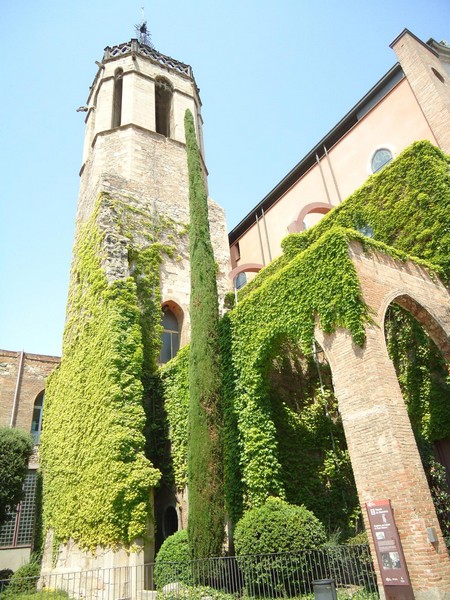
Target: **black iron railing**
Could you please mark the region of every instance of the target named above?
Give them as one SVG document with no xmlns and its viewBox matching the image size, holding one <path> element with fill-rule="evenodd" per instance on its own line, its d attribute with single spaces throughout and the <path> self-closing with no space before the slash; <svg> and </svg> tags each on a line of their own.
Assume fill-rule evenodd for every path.
<svg viewBox="0 0 450 600">
<path fill-rule="evenodd" d="M 379 598 L 374 570 L 368 545 L 355 546 L 338 546 L 293 553 L 216 558 L 203 560 L 153 564 L 84 571 L 66 572 L 56 569 L 39 577 L 0 583 L 0 600 L 62 600 L 67 597 L 87 600 L 241 600 L 291 598 L 313 599 L 313 580 L 332 579 L 335 583 L 339 599 L 374 600 Z"/>
</svg>

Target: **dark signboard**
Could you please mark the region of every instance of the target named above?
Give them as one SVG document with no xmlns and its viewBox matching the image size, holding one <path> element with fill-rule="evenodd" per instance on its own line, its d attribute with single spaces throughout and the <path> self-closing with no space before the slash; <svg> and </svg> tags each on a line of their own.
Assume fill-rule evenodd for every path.
<svg viewBox="0 0 450 600">
<path fill-rule="evenodd" d="M 383 584 L 387 586 L 405 586 L 410 584 L 405 561 L 396 525 L 394 520 L 390 499 L 367 502 L 366 507 L 375 547 Z"/>
</svg>

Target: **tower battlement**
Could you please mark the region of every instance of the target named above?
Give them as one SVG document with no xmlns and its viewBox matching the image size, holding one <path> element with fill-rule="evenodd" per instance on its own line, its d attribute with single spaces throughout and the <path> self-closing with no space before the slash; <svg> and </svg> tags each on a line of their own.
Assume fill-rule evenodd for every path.
<svg viewBox="0 0 450 600">
<path fill-rule="evenodd" d="M 129 54 L 139 54 L 148 58 L 149 58 L 159 65 L 178 72 L 191 78 L 194 79 L 192 68 L 191 66 L 163 54 L 147 45 L 141 43 L 136 39 L 132 39 L 128 42 L 110 47 L 106 47 L 104 52 L 103 61 L 104 62 Z"/>
</svg>

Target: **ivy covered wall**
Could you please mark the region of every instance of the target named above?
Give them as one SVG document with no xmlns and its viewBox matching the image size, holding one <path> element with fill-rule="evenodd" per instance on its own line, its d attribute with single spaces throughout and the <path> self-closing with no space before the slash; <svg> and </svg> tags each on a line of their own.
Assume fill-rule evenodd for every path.
<svg viewBox="0 0 450 600">
<path fill-rule="evenodd" d="M 151 408 L 161 336 L 161 308 L 159 270 L 163 255 L 174 256 L 174 233 L 183 238 L 185 227 L 165 218 L 159 218 L 135 207 L 131 199 L 101 194 L 91 219 L 81 227 L 75 244 L 61 364 L 48 381 L 46 392 L 45 425 L 42 437 L 41 458 L 43 475 L 44 530 L 53 529 L 55 544 L 72 539 L 85 549 L 94 550 L 98 545 L 115 547 L 146 536 L 150 502 L 150 489 L 158 484 L 161 474 L 148 457 L 158 456 L 160 443 L 155 434 Z"/>
<path fill-rule="evenodd" d="M 225 431 L 225 474 L 227 511 L 234 522 L 250 507 L 262 504 L 268 495 L 276 495 L 295 503 L 303 502 L 318 515 L 330 531 L 339 528 L 349 535 L 356 523 L 359 510 L 345 441 L 328 374 L 322 373 L 322 390 L 319 376 L 311 364 L 315 315 L 326 333 L 339 326 L 348 328 L 357 344 L 363 344 L 365 324 L 370 320 L 370 309 L 362 302 L 357 276 L 348 254 L 348 242 L 353 239 L 359 240 L 368 252 L 373 248 L 404 260 L 411 258 L 437 272 L 445 280 L 449 279 L 450 215 L 449 159 L 428 142 L 419 142 L 410 147 L 378 174 L 371 176 L 362 187 L 307 232 L 289 235 L 284 242 L 284 255 L 273 262 L 239 292 L 239 303 L 221 322 Z M 436 387 L 430 384 L 429 374 L 420 385 L 420 403 L 427 416 L 436 403 Z M 450 389 L 442 374 L 445 366 L 440 358 L 441 406 L 447 415 L 449 403 L 443 408 L 442 399 L 449 396 Z M 172 446 L 181 466 L 185 460 L 182 436 L 173 436 Z M 184 367 L 180 360 L 165 381 L 166 389 L 172 388 Z M 169 422 L 179 423 L 180 413 L 167 404 Z M 446 415 L 438 436 L 450 437 L 450 423 Z M 389 334 L 391 340 L 396 338 L 404 325 L 399 322 Z M 413 376 L 403 376 L 402 388 L 411 389 Z M 415 364 L 407 367 L 416 373 L 429 367 Z M 405 391 L 405 398 L 414 422 L 414 409 Z M 290 383 L 301 386 L 301 392 L 289 390 Z M 421 330 L 420 334 L 431 349 L 429 337 Z M 406 362 L 407 347 L 399 351 Z"/>
<path fill-rule="evenodd" d="M 239 304 L 222 318 L 220 329 L 222 378 L 225 497 L 228 514 L 235 523 L 247 508 L 260 505 L 272 494 L 294 503 L 305 503 L 331 531 L 338 527 L 350 535 L 358 514 L 355 488 L 328 367 L 323 360 L 314 361 L 313 343 L 316 314 L 326 333 L 337 327 L 347 327 L 356 343 L 362 345 L 371 310 L 362 302 L 357 275 L 348 254 L 348 242 L 357 238 L 369 252 L 372 247 L 403 259 L 413 254 L 434 267 L 444 280 L 449 280 L 450 214 L 449 159 L 425 141 L 413 145 L 309 231 L 286 237 L 283 254 L 239 292 Z M 44 528 L 53 528 L 57 542 L 72 538 L 86 549 L 126 543 L 145 535 L 149 510 L 149 489 L 159 484 L 162 470 L 165 480 L 182 490 L 187 483 L 187 421 L 189 398 L 189 348 L 185 348 L 161 370 L 156 367 L 160 344 L 159 266 L 164 256 L 176 258 L 175 244 L 186 234 L 186 226 L 139 211 L 131 202 L 105 194 L 100 197 L 95 212 L 78 236 L 72 272 L 62 363 L 48 383 L 41 461 L 44 473 Z M 416 323 L 400 313 L 387 322 L 389 345 L 417 437 L 429 443 L 450 436 L 449 383 L 442 359 Z M 118 238 L 125 258 L 121 277 L 108 277 L 107 245 Z M 372 230 L 373 240 L 358 232 Z"/>
</svg>

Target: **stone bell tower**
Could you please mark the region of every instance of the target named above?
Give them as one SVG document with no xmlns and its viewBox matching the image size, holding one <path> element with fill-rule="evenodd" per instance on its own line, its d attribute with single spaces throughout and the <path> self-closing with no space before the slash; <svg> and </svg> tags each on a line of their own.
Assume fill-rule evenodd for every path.
<svg viewBox="0 0 450 600">
<path fill-rule="evenodd" d="M 87 106 L 82 109 L 87 112 L 76 231 L 91 216 L 97 197 L 104 192 L 120 197 L 133 208 L 136 214 L 146 213 L 154 218 L 168 219 L 186 229 L 189 219 L 188 178 L 185 145 L 184 116 L 187 109 L 191 111 L 195 120 L 198 142 L 206 175 L 202 130 L 201 101 L 191 67 L 158 52 L 152 47 L 132 38 L 130 42 L 106 48 L 88 97 Z M 176 259 L 165 260 L 161 267 L 161 300 L 170 306 L 180 324 L 180 346 L 189 341 L 189 264 L 186 239 L 174 239 L 178 251 Z M 209 204 L 211 236 L 218 268 L 218 287 L 220 300 L 228 290 L 229 254 L 224 210 L 210 199 Z M 121 251 L 116 242 L 116 248 L 110 247 L 110 256 L 105 265 L 108 279 L 127 276 L 128 265 L 120 259 Z"/>
<path fill-rule="evenodd" d="M 190 339 L 189 184 L 184 125 L 185 110 L 189 109 L 193 115 L 205 174 L 200 96 L 191 67 L 162 54 L 146 43 L 133 38 L 130 42 L 106 48 L 85 107 L 77 109 L 87 114 L 72 270 L 62 361 L 47 402 L 46 441 L 42 455 L 49 517 L 42 574 L 114 566 L 138 566 L 153 560 L 155 545 L 153 522 L 168 534 L 186 525 L 183 496 L 168 488 L 155 499 L 155 516 L 148 513 L 156 471 L 144 455 L 143 419 L 142 392 L 151 367 L 168 361 Z M 228 290 L 229 252 L 224 210 L 209 199 L 210 234 L 216 260 L 219 301 Z M 113 511 L 121 509 L 125 496 L 132 507 L 125 517 L 141 524 L 147 515 L 147 536 L 131 535 Z M 77 507 L 77 515 L 65 509 L 60 490 L 70 499 L 78 495 L 80 480 L 88 491 Z M 96 258 L 86 267 L 86 234 L 93 250 Z M 105 520 L 106 542 L 92 537 Z M 155 342 L 162 314 L 162 350 L 158 360 L 159 344 Z M 131 310 L 122 290 L 137 296 Z M 95 479 L 99 464 L 103 464 L 101 489 Z M 61 541 L 55 562 L 53 550 L 56 538 Z M 140 311 L 140 317 L 151 313 L 153 322 L 135 316 Z M 86 501 L 93 507 L 83 519 Z M 130 544 L 144 552 L 129 552 Z M 106 415 L 114 425 L 108 428 Z M 99 417 L 91 417 L 94 408 Z"/>
</svg>

